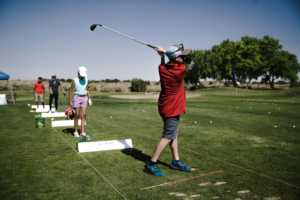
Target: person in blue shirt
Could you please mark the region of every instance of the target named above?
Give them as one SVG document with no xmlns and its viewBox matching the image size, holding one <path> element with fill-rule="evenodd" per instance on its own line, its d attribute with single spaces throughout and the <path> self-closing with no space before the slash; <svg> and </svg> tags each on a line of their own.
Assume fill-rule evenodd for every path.
<svg viewBox="0 0 300 200">
<path fill-rule="evenodd" d="M 57 113 L 58 107 L 58 100 L 59 94 L 58 89 L 59 85 L 61 89 L 62 90 L 64 95 L 66 95 L 64 90 L 61 84 L 57 79 L 56 81 L 56 75 L 53 75 L 52 77 L 52 81 L 49 82 L 49 92 L 50 90 L 49 106 L 50 108 L 49 113 L 51 113 L 52 105 L 53 97 L 55 100 L 55 113 Z"/>
<path fill-rule="evenodd" d="M 89 82 L 87 76 L 87 70 L 84 66 L 80 66 L 78 70 L 78 74 L 76 78 L 72 81 L 71 87 L 69 91 L 69 101 L 71 108 L 75 108 L 74 133 L 74 137 L 79 137 L 78 130 L 78 121 L 80 114 L 80 110 L 81 112 L 81 132 L 80 136 L 82 137 L 86 136 L 85 129 L 86 111 L 88 102 L 91 107 L 92 103 L 90 96 L 89 88 L 88 86 Z M 72 91 L 73 93 L 73 99 L 72 96 Z"/>
</svg>

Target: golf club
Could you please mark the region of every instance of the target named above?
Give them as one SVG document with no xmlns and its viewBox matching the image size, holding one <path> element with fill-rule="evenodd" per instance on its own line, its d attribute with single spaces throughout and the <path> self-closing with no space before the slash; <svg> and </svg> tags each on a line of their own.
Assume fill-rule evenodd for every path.
<svg viewBox="0 0 300 200">
<path fill-rule="evenodd" d="M 114 32 L 126 37 L 140 43 L 152 48 L 154 48 L 154 46 L 150 45 L 135 39 L 126 35 L 121 33 L 109 28 L 104 26 L 100 24 L 93 24 L 93 26 L 92 24 L 90 28 L 92 32 L 93 31 L 94 31 L 96 27 L 96 26 L 100 26 Z"/>
<path fill-rule="evenodd" d="M 65 111 L 66 109 L 66 95 L 64 95 L 65 103 Z"/>
</svg>

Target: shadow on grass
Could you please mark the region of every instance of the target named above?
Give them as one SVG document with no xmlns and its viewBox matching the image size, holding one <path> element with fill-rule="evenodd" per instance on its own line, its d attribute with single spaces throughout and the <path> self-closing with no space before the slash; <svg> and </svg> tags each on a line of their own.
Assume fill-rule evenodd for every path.
<svg viewBox="0 0 300 200">
<path fill-rule="evenodd" d="M 130 156 L 136 159 L 145 163 L 146 165 L 147 161 L 150 161 L 151 157 L 151 156 L 145 154 L 141 151 L 134 148 L 130 148 L 132 149 L 125 149 L 121 151 L 121 152 Z M 158 164 L 159 164 L 169 167 L 170 165 L 166 163 L 162 162 L 158 160 L 157 163 Z"/>
<path fill-rule="evenodd" d="M 63 129 L 62 132 L 64 133 L 73 135 L 73 134 L 75 130 L 74 128 L 65 128 L 67 129 Z"/>
</svg>

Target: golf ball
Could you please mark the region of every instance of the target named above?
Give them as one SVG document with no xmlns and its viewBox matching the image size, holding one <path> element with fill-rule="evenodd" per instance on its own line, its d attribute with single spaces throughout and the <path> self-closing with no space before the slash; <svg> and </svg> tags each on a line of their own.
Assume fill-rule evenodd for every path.
<svg viewBox="0 0 300 200">
<path fill-rule="evenodd" d="M 295 128 L 295 126 L 292 127 Z"/>
<path fill-rule="evenodd" d="M 238 106 L 237 108 L 239 108 Z"/>
<path fill-rule="evenodd" d="M 181 119 L 180 119 L 181 121 L 183 120 Z"/>
<path fill-rule="evenodd" d="M 280 111 L 280 108 L 279 109 Z"/>
<path fill-rule="evenodd" d="M 212 121 L 209 122 L 212 123 Z"/>
<path fill-rule="evenodd" d="M 145 111 L 144 109 L 143 112 Z"/>
<path fill-rule="evenodd" d="M 27 105 L 30 106 L 30 104 Z"/>
<path fill-rule="evenodd" d="M 112 118 L 112 116 L 109 117 Z"/>
<path fill-rule="evenodd" d="M 198 122 L 195 121 L 194 123 L 196 124 Z"/>
<path fill-rule="evenodd" d="M 270 112 L 269 113 L 270 115 Z"/>
<path fill-rule="evenodd" d="M 250 108 L 251 110 L 251 107 Z"/>
<path fill-rule="evenodd" d="M 277 128 L 277 126 L 274 127 Z"/>
</svg>

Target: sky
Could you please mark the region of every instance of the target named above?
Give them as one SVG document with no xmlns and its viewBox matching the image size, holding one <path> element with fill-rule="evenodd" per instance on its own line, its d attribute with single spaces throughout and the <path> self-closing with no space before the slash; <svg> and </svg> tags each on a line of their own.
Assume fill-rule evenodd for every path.
<svg viewBox="0 0 300 200">
<path fill-rule="evenodd" d="M 121 80 L 136 78 L 153 81 L 159 81 L 158 68 L 160 58 L 155 50 L 98 26 L 95 31 L 91 31 L 89 27 L 94 23 L 98 23 L 149 44 L 162 46 L 167 49 L 170 45 L 183 43 L 185 48 L 198 49 L 209 49 L 227 39 L 234 41 L 240 40 L 242 36 L 248 35 L 253 37 L 262 38 L 266 35 L 278 39 L 283 46 L 283 49 L 295 54 L 300 62 L 300 1 L 293 0 L 173 0 L 78 0 L 0 0 L 0 71 L 9 74 L 12 80 L 34 80 L 38 77 L 49 78 L 54 74 L 59 78 L 76 78 L 78 66 L 86 66 L 89 79 L 94 80 L 117 78 Z"/>
</svg>

